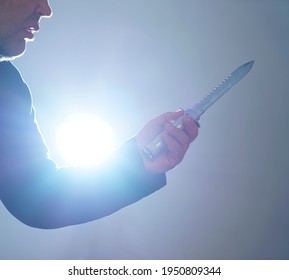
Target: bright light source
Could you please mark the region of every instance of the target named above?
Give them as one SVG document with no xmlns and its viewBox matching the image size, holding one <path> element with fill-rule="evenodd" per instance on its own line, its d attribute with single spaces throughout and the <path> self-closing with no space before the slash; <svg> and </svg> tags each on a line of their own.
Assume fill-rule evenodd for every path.
<svg viewBox="0 0 289 280">
<path fill-rule="evenodd" d="M 93 115 L 85 114 L 78 115 L 70 119 L 61 125 L 57 137 L 57 142 L 59 150 L 66 162 L 71 165 L 80 166 L 89 166 L 98 164 L 108 157 L 111 154 L 115 147 L 115 137 L 112 129 L 105 121 L 100 119 Z"/>
</svg>

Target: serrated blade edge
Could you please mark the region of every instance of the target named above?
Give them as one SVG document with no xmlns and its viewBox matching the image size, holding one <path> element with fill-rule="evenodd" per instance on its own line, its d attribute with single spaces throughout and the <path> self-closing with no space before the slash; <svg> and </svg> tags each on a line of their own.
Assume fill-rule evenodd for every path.
<svg viewBox="0 0 289 280">
<path fill-rule="evenodd" d="M 246 63 L 239 67 L 235 70 L 229 75 L 216 87 L 206 96 L 198 103 L 194 105 L 191 109 L 188 110 L 188 114 L 191 115 L 192 113 L 194 119 L 198 120 L 201 114 L 202 114 L 210 107 L 221 97 L 235 85 L 245 76 L 246 76 L 251 69 L 254 63 L 254 60 L 251 61 Z"/>
</svg>

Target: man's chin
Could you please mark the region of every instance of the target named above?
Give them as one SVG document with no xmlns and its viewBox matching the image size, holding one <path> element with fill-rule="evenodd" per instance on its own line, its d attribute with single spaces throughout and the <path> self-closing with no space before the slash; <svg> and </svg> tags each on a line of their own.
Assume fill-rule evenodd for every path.
<svg viewBox="0 0 289 280">
<path fill-rule="evenodd" d="M 7 61 L 12 61 L 17 58 L 23 55 L 25 51 L 21 52 L 23 53 L 12 55 L 1 55 L 0 53 L 0 62 Z"/>
<path fill-rule="evenodd" d="M 23 54 L 18 54 L 20 55 L 10 56 L 4 56 L 0 55 L 0 62 L 7 61 L 12 61 L 17 58 L 21 56 Z"/>
<path fill-rule="evenodd" d="M 10 61 L 15 59 L 21 56 L 25 53 L 26 48 L 26 44 L 25 42 L 21 44 L 15 47 L 15 46 L 12 47 L 5 50 L 2 50 L 0 47 L 0 61 Z"/>
</svg>

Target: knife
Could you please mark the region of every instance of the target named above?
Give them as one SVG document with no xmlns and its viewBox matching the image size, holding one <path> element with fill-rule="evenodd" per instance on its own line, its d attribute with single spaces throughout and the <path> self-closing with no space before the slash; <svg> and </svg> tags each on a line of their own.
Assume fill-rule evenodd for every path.
<svg viewBox="0 0 289 280">
<path fill-rule="evenodd" d="M 220 98 L 236 84 L 245 76 L 246 76 L 251 69 L 255 61 L 253 60 L 247 63 L 246 63 L 239 67 L 229 75 L 216 87 L 206 96 L 199 102 L 189 109 L 185 110 L 185 114 L 186 114 L 192 119 L 198 123 L 200 116 Z M 145 156 L 152 160 L 166 149 L 166 146 L 160 133 L 154 140 L 145 146 L 142 150 Z M 179 129 L 183 129 L 183 115 L 176 120 L 172 124 Z"/>
</svg>

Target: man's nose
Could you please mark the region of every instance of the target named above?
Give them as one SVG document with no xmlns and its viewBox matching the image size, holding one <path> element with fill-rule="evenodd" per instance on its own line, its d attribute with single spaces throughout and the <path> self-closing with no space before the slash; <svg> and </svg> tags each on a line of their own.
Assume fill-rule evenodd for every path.
<svg viewBox="0 0 289 280">
<path fill-rule="evenodd" d="M 50 17 L 52 14 L 52 10 L 49 4 L 49 1 L 47 0 L 40 0 L 38 6 L 36 10 L 36 13 L 41 17 Z"/>
</svg>

